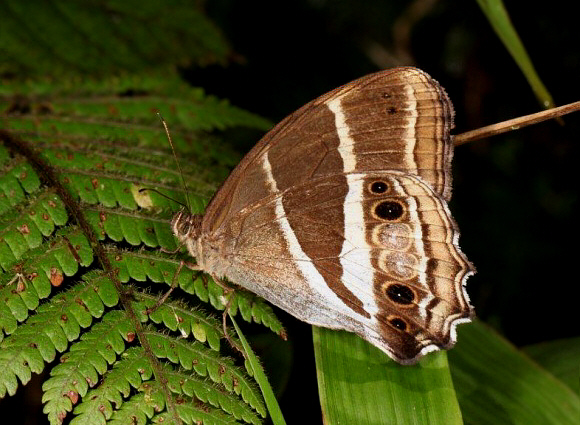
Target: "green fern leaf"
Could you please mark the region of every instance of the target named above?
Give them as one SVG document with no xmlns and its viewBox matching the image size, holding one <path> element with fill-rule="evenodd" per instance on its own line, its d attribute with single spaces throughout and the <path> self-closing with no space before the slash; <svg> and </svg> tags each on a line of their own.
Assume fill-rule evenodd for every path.
<svg viewBox="0 0 580 425">
<path fill-rule="evenodd" d="M 111 311 L 104 316 L 101 322 L 92 327 L 91 332 L 84 334 L 80 341 L 72 345 L 69 351 L 61 357 L 61 363 L 52 369 L 50 378 L 43 384 L 43 401 L 45 405 L 44 411 L 48 416 L 51 423 L 56 423 L 63 418 L 72 410 L 73 404 L 77 402 L 79 398 L 85 396 L 89 388 L 96 385 L 100 376 L 106 372 L 109 365 L 115 362 L 117 355 L 125 351 L 124 341 L 132 331 L 126 327 L 131 325 L 121 311 Z M 122 396 L 117 396 L 114 400 L 119 404 Z M 128 391 L 119 391 L 123 395 L 128 395 Z M 88 403 L 96 403 L 93 398 Z"/>
<path fill-rule="evenodd" d="M 180 336 L 185 338 L 192 336 L 198 341 L 208 344 L 211 349 L 219 351 L 221 338 L 224 338 L 222 323 L 220 321 L 197 308 L 181 303 L 182 304 L 167 302 L 160 306 L 153 312 L 148 315 L 151 320 L 155 324 L 163 323 L 163 325 L 172 331 L 179 331 Z M 134 294 L 134 298 L 138 299 L 140 303 L 135 303 L 135 310 L 143 312 L 155 305 L 158 299 L 150 295 L 140 293 Z"/>
<path fill-rule="evenodd" d="M 172 339 L 164 335 L 151 332 L 145 333 L 151 342 L 153 351 L 157 357 L 168 359 L 171 363 L 178 364 L 188 370 L 194 370 L 197 374 L 208 377 L 213 381 L 223 385 L 228 390 L 241 395 L 243 399 L 264 416 L 266 415 L 266 411 L 258 391 L 250 381 L 247 375 L 229 359 L 221 357 L 213 351 L 198 343 L 190 344 Z"/>
<path fill-rule="evenodd" d="M 65 90 L 50 100 L 51 110 L 43 116 L 19 113 L 0 116 L 0 121 L 11 133 L 0 133 L 9 148 L 1 147 L 0 198 L 0 293 L 6 301 L 0 305 L 1 350 L 0 396 L 15 393 L 19 382 L 28 383 L 32 372 L 40 373 L 61 352 L 61 364 L 54 368 L 44 386 L 45 410 L 52 424 L 59 424 L 72 415 L 74 423 L 113 423 L 130 413 L 148 420 L 166 408 L 166 418 L 224 423 L 258 423 L 267 414 L 259 391 L 251 379 L 239 366 L 219 352 L 224 332 L 220 321 L 206 311 L 225 309 L 223 289 L 210 278 L 191 272 L 182 261 L 193 261 L 185 251 L 174 256 L 160 252 L 178 247 L 168 223 L 187 193 L 193 210 L 201 213 L 213 191 L 239 157 L 226 150 L 218 152 L 212 145 L 212 137 L 199 130 L 225 128 L 245 122 L 254 127 L 263 127 L 266 123 L 211 97 L 181 87 L 172 99 L 155 93 L 161 86 L 149 83 L 150 92 L 138 100 L 91 93 L 93 82 L 81 89 L 89 103 Z M 254 295 L 240 290 L 232 295 L 231 314 L 240 313 L 245 320 L 261 323 L 283 336 L 285 331 L 270 307 Z M 164 116 L 177 118 L 171 134 L 178 148 L 188 188 L 183 187 L 159 121 L 150 112 L 143 114 L 148 103 L 183 105 Z M 209 305 L 204 308 L 171 298 L 150 314 L 159 297 L 142 290 L 165 291 L 154 283 L 176 286 L 185 294 L 191 294 Z M 45 164 L 56 172 L 59 183 L 47 177 L 45 170 L 19 148 L 12 134 L 28 141 Z M 208 115 L 203 122 L 186 120 L 193 108 L 176 97 L 194 93 L 198 109 Z M 39 86 L 28 86 L 26 96 L 33 112 L 42 109 L 36 104 Z M 140 367 L 125 361 L 133 349 L 141 350 Z M 13 99 L 0 96 L 6 110 L 12 111 Z M 143 393 L 154 404 L 133 403 Z M 101 269 L 105 258 L 116 277 Z M 154 191 L 139 191 L 143 188 L 154 188 L 177 201 L 170 200 Z M 154 328 L 141 329 L 141 323 L 151 323 Z M 75 225 L 81 213 L 86 224 Z M 194 144 L 185 143 L 192 136 L 200 141 Z M 97 90 L 107 91 L 106 85 L 98 85 Z M 110 113 L 113 103 L 117 109 L 114 115 Z M 118 288 L 115 279 L 127 286 Z M 115 306 L 130 310 L 109 310 Z"/>
<path fill-rule="evenodd" d="M 260 423 L 266 413 L 259 391 L 240 363 L 223 355 L 224 329 L 212 309 L 224 310 L 223 290 L 211 280 L 181 265 L 193 260 L 185 251 L 172 255 L 161 252 L 178 248 L 168 222 L 187 199 L 193 212 L 203 212 L 209 198 L 241 157 L 218 141 L 217 131 L 240 127 L 265 130 L 271 123 L 181 82 L 174 74 L 176 64 L 223 62 L 229 49 L 216 29 L 193 4 L 176 0 L 170 6 L 180 17 L 163 23 L 164 4 L 146 6 L 111 0 L 103 7 L 81 3 L 7 2 L 0 7 L 4 22 L 0 33 L 0 75 L 17 77 L 0 87 L 0 207 L 0 397 L 14 393 L 20 383 L 25 384 L 60 355 L 43 386 L 45 410 L 51 423 L 142 423 L 164 419 L 165 423 Z M 270 307 L 250 293 L 237 290 L 232 299 L 232 313 L 240 313 L 246 320 L 262 323 L 283 336 L 284 330 Z M 183 185 L 156 110 L 168 121 L 187 187 Z M 169 286 L 177 286 L 176 292 L 153 312 L 149 311 Z M 95 37 L 114 22 L 123 22 L 112 31 Z M 94 53 L 101 50 L 111 53 L 105 59 Z M 33 28 L 44 28 L 43 35 L 35 34 Z"/>
<path fill-rule="evenodd" d="M 175 393 L 183 394 L 191 398 L 195 398 L 216 407 L 220 408 L 225 412 L 232 415 L 238 420 L 242 420 L 246 422 L 258 425 L 263 422 L 259 417 L 246 403 L 240 403 L 239 399 L 235 397 L 230 393 L 221 389 L 213 383 L 213 385 L 192 375 L 188 376 L 182 373 L 175 372 L 168 374 L 169 380 L 169 384 Z"/>
<path fill-rule="evenodd" d="M 193 2 L 173 0 L 170 4 L 112 0 L 103 3 L 24 1 L 2 1 L 0 13 L 3 17 L 3 28 L 0 39 L 0 49 L 6 59 L 0 62 L 0 73 L 44 76 L 44 70 L 49 70 L 52 75 L 60 76 L 73 74 L 102 75 L 123 71 L 135 71 L 147 68 L 165 70 L 177 64 L 223 62 L 229 49 L 219 31 L 204 16 L 201 9 Z M 168 6 L 173 10 L 171 14 L 165 13 Z M 42 33 L 33 31 L 37 28 L 42 29 Z"/>
<path fill-rule="evenodd" d="M 78 338 L 80 331 L 80 324 L 89 322 L 94 317 L 101 317 L 106 307 L 110 307 L 118 303 L 118 297 L 109 280 L 101 278 L 94 272 L 88 274 L 83 281 L 78 283 L 68 290 L 57 295 L 48 303 L 41 305 L 37 310 L 35 315 L 31 317 L 0 343 L 0 396 L 14 393 L 16 388 L 13 384 L 17 376 L 23 384 L 30 380 L 31 372 L 40 373 L 44 367 L 44 363 L 53 361 L 57 351 L 62 352 L 66 350 L 70 341 Z M 91 317 L 88 321 L 87 310 Z"/>
</svg>

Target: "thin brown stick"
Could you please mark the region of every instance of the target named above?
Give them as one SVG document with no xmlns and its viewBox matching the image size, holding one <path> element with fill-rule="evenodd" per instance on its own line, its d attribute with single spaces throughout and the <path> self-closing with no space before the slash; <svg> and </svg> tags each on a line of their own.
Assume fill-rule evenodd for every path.
<svg viewBox="0 0 580 425">
<path fill-rule="evenodd" d="M 550 119 L 562 116 L 575 111 L 580 110 L 580 100 L 569 104 L 528 115 L 483 127 L 454 136 L 454 145 L 456 146 L 484 138 L 500 134 L 544 121 Z"/>
</svg>

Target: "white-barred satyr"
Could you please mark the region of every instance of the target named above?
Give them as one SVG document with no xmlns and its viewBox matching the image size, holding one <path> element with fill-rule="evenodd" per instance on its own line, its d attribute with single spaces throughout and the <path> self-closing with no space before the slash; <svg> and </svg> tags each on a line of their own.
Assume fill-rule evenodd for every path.
<svg viewBox="0 0 580 425">
<path fill-rule="evenodd" d="M 400 363 L 411 364 L 428 352 L 453 346 L 456 338 L 455 325 L 471 320 L 473 311 L 464 287 L 474 269 L 458 246 L 459 231 L 447 205 L 451 195 L 451 176 L 453 107 L 443 88 L 423 71 L 408 66 L 371 74 L 336 89 L 307 104 L 275 126 L 242 160 L 212 199 L 203 216 L 182 211 L 173 218 L 172 230 L 197 261 L 197 266 L 217 279 L 225 279 L 257 294 L 301 320 L 314 325 L 356 333 Z"/>
</svg>

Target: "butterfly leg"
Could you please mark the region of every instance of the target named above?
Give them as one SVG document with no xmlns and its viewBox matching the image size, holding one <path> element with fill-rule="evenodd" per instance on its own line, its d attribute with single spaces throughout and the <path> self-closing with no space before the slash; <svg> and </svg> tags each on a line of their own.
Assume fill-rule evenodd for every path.
<svg viewBox="0 0 580 425">
<path fill-rule="evenodd" d="M 232 297 L 234 293 L 234 288 L 230 287 L 224 282 L 220 279 L 213 275 L 212 277 L 215 283 L 223 289 L 224 293 L 223 297 L 226 299 L 225 306 L 224 310 L 222 314 L 222 326 L 225 338 L 232 347 L 240 352 L 245 358 L 245 353 L 241 347 L 231 338 L 228 332 L 227 325 L 227 319 L 232 301 Z"/>
<path fill-rule="evenodd" d="M 181 243 L 173 250 L 169 250 L 163 247 L 160 248 L 160 251 L 167 254 L 174 254 L 178 253 L 181 249 L 183 245 L 183 243 Z"/>
<path fill-rule="evenodd" d="M 146 309 L 145 314 L 149 315 L 155 311 L 162 305 L 177 286 L 178 282 L 178 276 L 184 266 L 192 270 L 197 271 L 193 277 L 194 281 L 200 274 L 204 272 L 196 265 L 191 263 L 186 262 L 182 260 L 179 265 L 173 277 L 171 285 L 169 289 L 159 298 L 154 306 Z"/>
</svg>

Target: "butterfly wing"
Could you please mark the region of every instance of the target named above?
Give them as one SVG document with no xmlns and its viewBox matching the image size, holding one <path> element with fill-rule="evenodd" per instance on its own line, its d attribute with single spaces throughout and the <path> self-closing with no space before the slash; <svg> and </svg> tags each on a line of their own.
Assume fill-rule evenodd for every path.
<svg viewBox="0 0 580 425">
<path fill-rule="evenodd" d="M 353 173 L 346 175 L 349 185 L 346 191 L 342 179 L 345 175 L 327 176 L 289 189 L 265 200 L 255 209 L 247 210 L 228 223 L 231 227 L 226 250 L 229 261 L 225 275 L 232 281 L 264 297 L 302 320 L 315 325 L 355 332 L 402 363 L 411 363 L 426 352 L 451 346 L 455 340 L 455 326 L 471 317 L 471 309 L 464 288 L 465 281 L 472 272 L 471 266 L 457 245 L 459 234 L 445 202 L 430 186 L 415 176 L 399 172 L 370 174 Z"/>
<path fill-rule="evenodd" d="M 433 187 L 434 191 L 449 200 L 451 193 L 451 163 L 453 148 L 450 138 L 450 130 L 453 125 L 453 107 L 443 88 L 423 71 L 410 67 L 401 67 L 370 74 L 334 90 L 307 104 L 278 124 L 256 144 L 229 176 L 209 204 L 204 218 L 203 233 L 213 233 L 226 221 L 244 208 L 258 202 L 270 193 L 270 188 L 265 184 L 262 166 L 264 155 L 268 156 L 274 178 L 280 191 L 315 178 L 336 173 L 337 171 L 358 172 L 396 170 L 419 176 Z"/>
<path fill-rule="evenodd" d="M 207 271 L 230 280 L 260 295 L 299 318 L 313 324 L 356 332 L 402 363 L 412 362 L 424 353 L 454 343 L 455 325 L 468 319 L 472 311 L 462 286 L 473 269 L 457 245 L 458 233 L 446 203 L 450 196 L 450 165 L 452 150 L 449 132 L 452 120 L 452 107 L 442 88 L 423 72 L 413 68 L 399 68 L 364 77 L 315 100 L 281 122 L 256 145 L 233 172 L 209 205 L 202 224 L 203 263 Z"/>
</svg>

